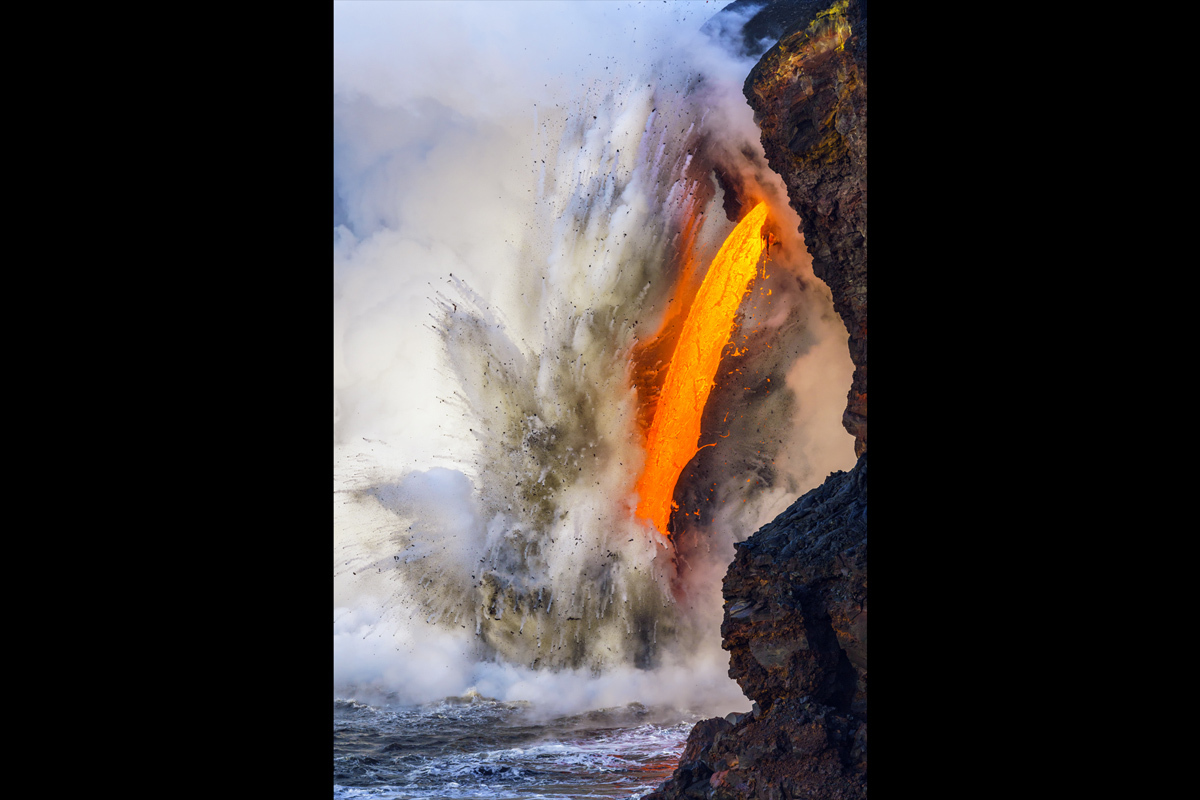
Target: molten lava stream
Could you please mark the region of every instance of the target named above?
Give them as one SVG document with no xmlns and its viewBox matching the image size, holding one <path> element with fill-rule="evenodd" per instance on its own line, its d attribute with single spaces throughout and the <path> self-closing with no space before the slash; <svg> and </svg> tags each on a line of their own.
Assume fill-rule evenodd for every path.
<svg viewBox="0 0 1200 800">
<path fill-rule="evenodd" d="M 685 466 L 699 450 L 701 417 L 718 369 L 722 350 L 729 339 L 738 306 L 756 272 L 758 262 L 764 247 L 761 231 L 768 212 L 767 204 L 760 202 L 735 228 L 723 244 L 708 270 L 689 311 L 670 363 L 647 438 L 647 462 L 636 488 L 639 495 L 637 514 L 653 523 L 659 532 L 669 536 L 667 528 L 675 485 Z"/>
</svg>

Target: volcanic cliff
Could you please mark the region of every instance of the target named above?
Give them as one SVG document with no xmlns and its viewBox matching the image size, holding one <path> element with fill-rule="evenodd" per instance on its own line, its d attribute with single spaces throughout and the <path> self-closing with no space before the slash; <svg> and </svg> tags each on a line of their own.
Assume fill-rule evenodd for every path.
<svg viewBox="0 0 1200 800">
<path fill-rule="evenodd" d="M 707 797 L 716 800 L 867 797 L 867 203 L 866 172 L 867 0 L 780 0 L 769 5 L 746 25 L 747 38 L 761 27 L 780 37 L 749 74 L 743 91 L 753 109 L 769 164 L 784 179 L 791 204 L 800 216 L 815 274 L 831 287 L 835 307 L 850 333 L 849 348 L 855 371 L 842 423 L 855 438 L 856 466 L 848 472 L 837 472 L 737 547 L 724 582 L 723 647 L 730 652 L 730 674 L 754 703 L 753 712 L 702 721 L 693 729 L 675 774 L 646 800 Z"/>
</svg>

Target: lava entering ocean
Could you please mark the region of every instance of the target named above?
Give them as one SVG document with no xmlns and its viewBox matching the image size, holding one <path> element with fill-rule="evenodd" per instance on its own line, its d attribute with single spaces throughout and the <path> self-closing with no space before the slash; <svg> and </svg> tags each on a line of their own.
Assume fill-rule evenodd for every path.
<svg viewBox="0 0 1200 800">
<path fill-rule="evenodd" d="M 486 4 L 335 5 L 335 294 L 335 683 L 378 683 L 418 700 L 476 688 L 500 699 L 527 699 L 549 667 L 609 675 L 670 670 L 684 695 L 700 680 L 740 697 L 719 647 L 720 578 L 739 542 L 834 470 L 854 465 L 853 444 L 839 423 L 853 366 L 826 287 L 815 279 L 782 184 L 768 168 L 740 85 L 753 60 L 697 32 L 706 12 L 688 4 L 636 6 L 549 3 L 496 8 Z M 442 30 L 470 42 L 494 70 L 454 60 Z M 770 271 L 754 281 L 764 224 L 773 240 Z"/>
<path fill-rule="evenodd" d="M 761 231 L 768 212 L 766 203 L 761 202 L 734 228 L 710 266 L 685 322 L 669 366 L 647 441 L 647 465 L 637 485 L 639 515 L 652 521 L 658 531 L 669 536 L 668 524 L 676 482 L 686 465 L 698 453 L 703 412 L 715 379 L 722 352 L 729 341 L 738 307 L 754 276 L 764 247 Z"/>
</svg>

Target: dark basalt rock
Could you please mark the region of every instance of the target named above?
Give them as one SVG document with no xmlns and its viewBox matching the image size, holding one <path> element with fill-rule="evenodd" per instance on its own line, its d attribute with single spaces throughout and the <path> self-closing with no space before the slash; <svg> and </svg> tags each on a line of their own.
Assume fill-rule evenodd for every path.
<svg viewBox="0 0 1200 800">
<path fill-rule="evenodd" d="M 771 25 L 786 32 L 751 71 L 744 90 L 759 125 L 770 166 L 783 177 L 792 206 L 799 213 L 815 273 L 831 287 L 835 307 L 848 328 L 855 373 L 842 423 L 855 437 L 856 466 L 833 475 L 740 545 L 724 580 L 723 647 L 730 652 L 730 675 L 754 703 L 754 713 L 707 720 L 694 727 L 676 773 L 646 800 L 710 799 L 867 798 L 867 372 L 866 127 L 867 39 L 866 0 L 781 2 L 768 5 Z"/>
<path fill-rule="evenodd" d="M 726 612 L 722 627 L 723 647 L 731 653 L 730 676 L 737 680 L 746 695 L 768 712 L 778 697 L 801 697 L 848 712 L 856 702 L 865 718 L 867 575 L 867 455 L 862 456 L 852 471 L 834 473 L 824 484 L 798 499 L 793 506 L 740 545 L 723 584 Z"/>
<path fill-rule="evenodd" d="M 771 168 L 784 179 L 791 205 L 799 214 L 815 274 L 830 286 L 837 310 L 850 333 L 850 354 L 856 368 L 842 424 L 856 437 L 856 456 L 867 450 L 867 33 L 866 4 L 863 0 L 839 0 L 794 23 L 784 37 L 762 57 L 747 78 L 743 89 L 761 130 L 764 150 Z"/>
<path fill-rule="evenodd" d="M 784 798 L 800 797 L 859 798 L 867 797 L 867 453 L 850 472 L 837 472 L 736 548 L 736 557 L 724 580 L 725 615 L 722 627 L 723 647 L 730 652 L 730 674 L 755 704 L 754 713 L 706 720 L 693 728 L 675 775 L 646 800 Z"/>
</svg>

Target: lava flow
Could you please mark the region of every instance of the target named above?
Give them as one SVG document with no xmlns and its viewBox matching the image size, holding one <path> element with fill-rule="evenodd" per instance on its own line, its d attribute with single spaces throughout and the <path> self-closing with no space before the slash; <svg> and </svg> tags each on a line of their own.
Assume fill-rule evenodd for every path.
<svg viewBox="0 0 1200 800">
<path fill-rule="evenodd" d="M 723 244 L 705 276 L 689 312 L 673 354 L 648 434 L 646 467 L 637 484 L 639 516 L 652 522 L 660 533 L 667 535 L 675 485 L 685 466 L 699 450 L 701 418 L 719 366 L 722 350 L 729 340 L 738 306 L 756 272 L 764 246 L 761 231 L 768 212 L 766 202 L 760 202 L 735 228 Z"/>
</svg>

